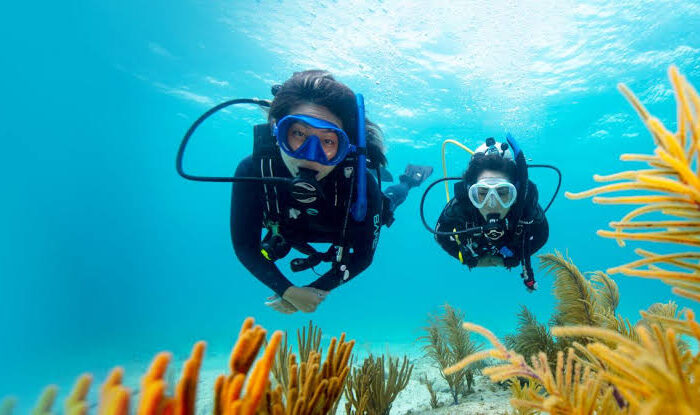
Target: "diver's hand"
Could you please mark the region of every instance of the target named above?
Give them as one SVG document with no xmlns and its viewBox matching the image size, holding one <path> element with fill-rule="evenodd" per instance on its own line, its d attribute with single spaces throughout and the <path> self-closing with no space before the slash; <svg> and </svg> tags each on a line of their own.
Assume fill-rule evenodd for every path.
<svg viewBox="0 0 700 415">
<path fill-rule="evenodd" d="M 298 310 L 309 313 L 315 311 L 319 304 L 324 300 L 328 293 L 329 292 L 310 287 L 303 287 L 291 286 L 283 294 L 282 298 L 292 304 Z"/>
<path fill-rule="evenodd" d="M 275 294 L 267 298 L 265 305 L 271 308 L 276 311 L 280 312 L 284 314 L 292 314 L 297 311 L 298 311 L 296 307 L 287 301 Z"/>
</svg>

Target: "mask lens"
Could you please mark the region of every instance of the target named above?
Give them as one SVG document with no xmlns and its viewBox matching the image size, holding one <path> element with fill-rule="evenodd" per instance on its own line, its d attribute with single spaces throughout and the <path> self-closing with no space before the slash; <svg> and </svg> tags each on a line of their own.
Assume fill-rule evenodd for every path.
<svg viewBox="0 0 700 415">
<path fill-rule="evenodd" d="M 292 151 L 298 150 L 304 143 L 307 139 L 318 139 L 323 150 L 329 160 L 333 158 L 337 154 L 339 141 L 337 133 L 335 131 L 327 129 L 317 129 L 301 122 L 295 122 L 289 129 L 287 135 L 287 144 Z"/>
<path fill-rule="evenodd" d="M 344 159 L 350 147 L 348 137 L 343 131 L 327 121 L 305 116 L 290 115 L 284 118 L 278 123 L 276 132 L 278 142 L 283 150 L 291 157 L 313 161 L 326 165 L 335 165 Z"/>
<path fill-rule="evenodd" d="M 509 182 L 501 180 L 497 181 L 492 181 L 480 181 L 471 186 L 469 190 L 469 197 L 474 206 L 480 209 L 485 206 L 488 201 L 490 206 L 495 206 L 495 202 L 499 204 L 504 208 L 509 208 L 515 201 L 517 193 L 515 187 Z"/>
</svg>

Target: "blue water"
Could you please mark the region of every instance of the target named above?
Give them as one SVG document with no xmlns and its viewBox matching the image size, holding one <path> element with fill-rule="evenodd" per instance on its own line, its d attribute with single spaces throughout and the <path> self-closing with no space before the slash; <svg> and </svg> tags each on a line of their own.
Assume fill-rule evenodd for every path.
<svg viewBox="0 0 700 415">
<path fill-rule="evenodd" d="M 269 97 L 270 86 L 288 78 L 295 71 L 313 68 L 329 69 L 337 78 L 365 96 L 368 116 L 384 128 L 391 170 L 397 177 L 406 163 L 432 164 L 439 175 L 441 141 L 453 137 L 475 148 L 484 137 L 512 132 L 533 163 L 554 163 L 564 172 L 563 190 L 578 191 L 593 187 L 592 176 L 632 168 L 617 160 L 621 152 L 650 153 L 654 147 L 643 125 L 615 87 L 624 81 L 668 127 L 675 130 L 675 105 L 666 70 L 673 63 L 697 86 L 700 80 L 700 5 L 683 1 L 437 1 L 206 1 L 169 2 L 157 1 L 11 3 L 0 18 L 2 45 L 0 124 L 2 195 L 0 217 L 0 395 L 18 395 L 20 413 L 32 406 L 43 385 L 57 383 L 63 397 L 78 374 L 91 371 L 99 384 L 110 367 L 124 364 L 135 377 L 157 351 L 170 350 L 181 360 L 196 340 L 208 340 L 208 356 L 226 355 L 245 316 L 254 316 L 265 328 L 295 330 L 311 317 L 330 336 L 345 331 L 363 347 L 413 343 L 428 314 L 447 302 L 465 311 L 468 319 L 504 335 L 514 329 L 520 305 L 525 303 L 544 322 L 552 312 L 552 277 L 538 272 L 539 291 L 527 294 L 516 271 L 486 269 L 470 272 L 444 253 L 418 221 L 419 191 L 414 191 L 398 211 L 395 225 L 383 231 L 373 265 L 353 282 L 333 292 L 314 315 L 281 316 L 262 305 L 270 291 L 251 277 L 233 255 L 229 234 L 229 185 L 184 182 L 174 171 L 174 157 L 180 139 L 190 123 L 211 105 L 232 97 Z M 583 271 L 600 270 L 637 258 L 631 250 L 594 234 L 627 211 L 624 207 L 594 206 L 590 200 L 570 201 L 560 195 L 548 213 L 551 237 L 541 252 L 566 251 Z M 261 110 L 240 107 L 214 117 L 196 136 L 187 160 L 189 170 L 227 176 L 252 149 L 252 125 L 265 119 Z M 675 298 L 661 282 L 618 277 L 622 299 L 618 311 L 635 322 L 640 308 Z M 546 169 L 531 172 L 544 202 L 551 196 L 556 180 Z M 468 160 L 461 150 L 448 151 L 449 175 L 459 175 Z M 445 200 L 439 186 L 427 201 L 428 219 L 434 222 Z M 311 282 L 313 274 L 292 276 L 297 283 Z"/>
</svg>

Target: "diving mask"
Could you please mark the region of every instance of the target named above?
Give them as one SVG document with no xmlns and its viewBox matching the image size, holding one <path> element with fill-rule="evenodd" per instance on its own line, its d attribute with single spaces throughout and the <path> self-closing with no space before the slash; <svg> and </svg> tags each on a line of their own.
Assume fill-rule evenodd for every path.
<svg viewBox="0 0 700 415">
<path fill-rule="evenodd" d="M 487 205 L 487 202 L 489 207 L 495 208 L 497 203 L 503 208 L 510 208 L 515 202 L 517 195 L 517 190 L 513 184 L 506 180 L 501 178 L 488 178 L 479 181 L 470 186 L 468 194 L 470 200 L 475 207 L 480 209 Z"/>
<path fill-rule="evenodd" d="M 351 145 L 347 134 L 339 127 L 328 121 L 305 115 L 289 115 L 282 118 L 275 126 L 273 132 L 280 148 L 290 157 L 319 163 L 326 166 L 335 166 L 344 160 L 350 151 L 354 151 L 355 147 Z"/>
</svg>

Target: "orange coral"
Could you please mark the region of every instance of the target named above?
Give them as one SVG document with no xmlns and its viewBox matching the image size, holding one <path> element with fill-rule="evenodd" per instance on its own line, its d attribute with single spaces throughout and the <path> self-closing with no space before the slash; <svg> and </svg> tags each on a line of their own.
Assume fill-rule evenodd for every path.
<svg viewBox="0 0 700 415">
<path fill-rule="evenodd" d="M 273 390 L 268 389 L 265 396 L 264 403 L 259 408 L 257 414 L 262 415 L 309 415 L 333 413 L 336 404 L 341 395 L 350 369 L 348 364 L 354 341 L 345 342 L 345 334 L 341 334 L 340 341 L 333 337 L 325 360 L 321 365 L 321 354 L 314 350 L 308 350 L 308 359 L 298 364 L 294 353 L 289 357 L 287 369 L 290 378 L 286 387 L 279 385 Z"/>
<path fill-rule="evenodd" d="M 230 363 L 232 374 L 227 377 L 222 376 L 216 381 L 214 415 L 254 415 L 269 388 L 269 374 L 283 334 L 278 331 L 272 335 L 263 356 L 255 365 L 250 375 L 248 373 L 265 338 L 266 331 L 258 326 L 254 326 L 253 318 L 248 318 L 244 322 L 237 342 L 232 351 Z M 185 362 L 182 375 L 176 386 L 174 396 L 167 396 L 164 376 L 171 359 L 170 353 L 162 352 L 155 357 L 141 382 L 141 395 L 137 411 L 139 415 L 195 415 L 196 392 L 199 374 L 206 344 L 201 341 L 194 346 L 189 359 Z M 100 390 L 97 414 L 102 415 L 128 415 L 131 392 L 122 384 L 123 376 L 123 368 L 117 367 L 111 371 Z M 89 412 L 86 399 L 92 380 L 90 374 L 84 374 L 79 378 L 65 404 L 65 414 L 70 415 L 85 415 Z M 57 387 L 52 385 L 45 389 L 32 413 L 36 415 L 48 415 L 52 413 L 52 409 L 57 393 Z M 2 415 L 10 415 L 15 400 L 8 398 L 2 405 Z M 248 383 L 243 394 L 243 386 L 247 376 Z"/>
<path fill-rule="evenodd" d="M 262 358 L 258 361 L 249 377 L 245 393 L 241 396 L 246 376 L 265 338 L 266 331 L 258 326 L 253 327 L 253 318 L 247 318 L 242 326 L 238 341 L 232 352 L 229 365 L 232 374 L 225 376 L 219 376 L 215 382 L 214 415 L 251 415 L 255 413 L 269 384 L 269 375 L 278 348 L 282 338 L 282 332 L 278 331 L 273 334 Z"/>
</svg>

